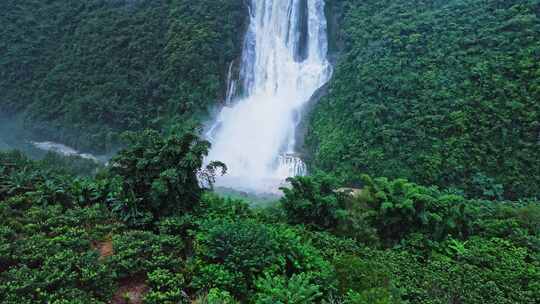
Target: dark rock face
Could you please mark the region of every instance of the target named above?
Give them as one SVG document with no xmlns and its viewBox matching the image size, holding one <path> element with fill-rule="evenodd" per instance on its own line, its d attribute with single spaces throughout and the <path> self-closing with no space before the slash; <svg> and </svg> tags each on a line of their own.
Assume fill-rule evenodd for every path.
<svg viewBox="0 0 540 304">
<path fill-rule="evenodd" d="M 307 0 L 301 0 L 298 4 L 300 7 L 299 12 L 300 10 L 300 17 L 298 20 L 298 28 L 300 29 L 299 38 L 299 42 L 295 49 L 295 60 L 299 62 L 303 61 L 307 58 L 308 54 L 308 44 L 307 46 L 309 32 L 308 19 L 308 13 Z"/>
</svg>

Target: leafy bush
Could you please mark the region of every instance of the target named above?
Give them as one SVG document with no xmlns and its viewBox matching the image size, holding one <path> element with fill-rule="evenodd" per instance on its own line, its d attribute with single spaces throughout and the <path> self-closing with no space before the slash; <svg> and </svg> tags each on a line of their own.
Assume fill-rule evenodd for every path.
<svg viewBox="0 0 540 304">
<path fill-rule="evenodd" d="M 243 274 L 240 272 L 221 264 L 208 264 L 203 261 L 197 261 L 197 265 L 195 265 L 195 272 L 191 283 L 191 287 L 196 290 L 209 290 L 217 288 L 218 289 L 229 291 L 237 295 L 243 296 L 248 290 L 247 281 Z"/>
<path fill-rule="evenodd" d="M 31 268 L 25 265 L 11 268 L 0 275 L 0 300 L 4 303 L 30 303 L 43 302 L 52 303 L 56 301 L 68 301 L 84 303 L 105 303 L 112 295 L 114 285 L 113 276 L 105 265 L 99 263 L 96 252 L 81 254 L 68 250 L 63 250 L 51 255 L 45 258 L 40 268 Z"/>
<path fill-rule="evenodd" d="M 200 216 L 208 218 L 212 218 L 221 219 L 228 218 L 232 220 L 239 218 L 248 218 L 253 215 L 253 213 L 248 203 L 242 200 L 228 198 L 224 198 L 214 193 L 210 192 L 206 192 L 202 197 L 199 205 L 198 206 L 199 210 L 197 210 Z"/>
<path fill-rule="evenodd" d="M 323 259 L 318 251 L 307 244 L 303 244 L 299 235 L 292 230 L 284 227 L 266 225 L 249 220 L 240 220 L 235 222 L 215 220 L 205 222 L 196 237 L 196 254 L 202 258 L 194 279 L 197 288 L 206 287 L 215 287 L 229 291 L 240 299 L 244 299 L 255 286 L 255 279 L 264 273 L 289 276 L 299 273 L 308 273 L 313 283 L 323 286 L 320 291 L 329 293 L 334 287 L 331 266 Z"/>
<path fill-rule="evenodd" d="M 224 221 L 212 221 L 205 223 L 201 229 L 205 232 L 197 234 L 197 249 L 207 262 L 217 264 L 221 264 L 227 270 L 240 273 L 244 280 L 245 284 L 253 280 L 255 276 L 261 273 L 266 269 L 270 267 L 277 267 L 284 262 L 279 260 L 279 247 L 275 235 L 275 231 L 270 228 L 251 221 L 232 222 Z M 239 296 L 247 291 L 235 290 L 230 290 Z"/>
<path fill-rule="evenodd" d="M 209 291 L 207 295 L 201 296 L 201 297 L 197 299 L 196 304 L 234 304 L 239 303 L 227 292 L 214 288 Z"/>
<path fill-rule="evenodd" d="M 178 237 L 163 235 L 157 235 L 149 231 L 130 231 L 113 237 L 113 246 L 115 253 L 111 258 L 110 263 L 112 269 L 114 269 L 118 277 L 122 278 L 144 276 L 148 273 L 161 269 L 176 271 L 180 270 L 182 266 L 183 241 Z"/>
<path fill-rule="evenodd" d="M 291 184 L 291 188 L 281 188 L 285 195 L 281 200 L 281 204 L 287 216 L 288 221 L 293 224 L 306 224 L 321 229 L 335 228 L 337 224 L 339 211 L 344 207 L 342 195 L 336 192 L 337 184 L 337 180 L 327 175 L 318 175 L 311 177 L 311 176 L 291 178 L 287 181 Z"/>
<path fill-rule="evenodd" d="M 203 159 L 207 154 L 210 146 L 209 142 L 202 140 L 194 132 L 189 132 L 163 137 L 156 131 L 148 130 L 141 133 L 126 133 L 126 138 L 131 145 L 127 148 L 122 150 L 112 160 L 111 174 L 122 179 L 122 191 L 113 203 L 114 207 L 124 219 L 133 224 L 145 224 L 145 220 L 151 215 L 155 219 L 175 213 L 184 213 L 192 211 L 201 198 L 203 191 L 200 178 L 211 186 L 217 166 L 225 170 L 223 163 L 213 162 L 203 169 Z"/>
<path fill-rule="evenodd" d="M 183 291 L 184 281 L 182 274 L 176 273 L 171 273 L 170 271 L 163 269 L 158 269 L 148 274 L 148 280 L 151 290 L 145 295 L 144 302 L 148 304 L 186 303 L 190 303 L 186 293 Z"/>
<path fill-rule="evenodd" d="M 294 275 L 289 279 L 282 276 L 273 276 L 267 275 L 261 278 L 256 281 L 257 292 L 255 295 L 255 299 L 254 303 L 259 304 L 305 304 L 317 302 L 323 294 L 319 290 L 319 286 L 310 283 L 310 278 L 304 273 Z"/>
<path fill-rule="evenodd" d="M 340 294 L 346 295 L 345 299 L 345 303 L 370 303 L 375 304 L 396 303 L 400 303 L 400 299 L 399 291 L 391 284 L 391 275 L 384 263 L 367 259 L 365 260 L 356 256 L 346 255 L 341 255 L 334 263 L 339 283 Z"/>
<path fill-rule="evenodd" d="M 368 203 L 376 212 L 372 216 L 372 221 L 382 239 L 396 241 L 413 232 L 427 233 L 431 239 L 436 240 L 444 239 L 450 234 L 457 236 L 466 236 L 470 231 L 469 214 L 463 197 L 452 195 L 443 195 L 435 188 L 427 188 L 402 180 L 389 181 L 384 178 L 374 179 L 364 175 L 365 188 L 364 197 Z"/>
<path fill-rule="evenodd" d="M 355 292 L 348 292 L 343 302 L 345 304 L 386 304 L 401 303 L 401 301 L 394 298 L 392 296 L 386 289 L 378 288 L 374 288 L 361 293 Z"/>
</svg>

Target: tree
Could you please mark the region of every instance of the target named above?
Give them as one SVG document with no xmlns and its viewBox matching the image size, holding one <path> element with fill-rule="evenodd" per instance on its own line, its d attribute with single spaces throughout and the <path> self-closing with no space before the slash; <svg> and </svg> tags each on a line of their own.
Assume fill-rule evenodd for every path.
<svg viewBox="0 0 540 304">
<path fill-rule="evenodd" d="M 119 198 L 114 201 L 116 208 L 124 214 L 130 214 L 137 218 L 143 215 L 156 219 L 177 212 L 190 212 L 199 201 L 205 187 L 211 187 L 217 170 L 221 169 L 224 174 L 226 169 L 225 164 L 218 162 L 212 162 L 203 169 L 204 158 L 208 153 L 210 143 L 198 137 L 196 133 L 191 131 L 164 137 L 159 132 L 152 130 L 146 130 L 140 133 L 128 132 L 124 135 L 130 145 L 112 159 L 111 174 L 118 177 L 122 180 L 122 186 Z"/>
<path fill-rule="evenodd" d="M 374 212 L 370 214 L 372 225 L 377 228 L 380 237 L 390 244 L 404 238 L 413 233 L 423 233 L 433 240 L 443 240 L 450 234 L 462 237 L 470 231 L 469 211 L 466 207 L 464 198 L 460 196 L 443 194 L 435 187 L 425 187 L 409 182 L 403 178 L 391 181 L 385 178 L 372 179 L 364 174 L 363 178 L 365 185 L 362 198 Z"/>
<path fill-rule="evenodd" d="M 285 211 L 288 221 L 293 224 L 306 224 L 321 229 L 327 229 L 336 227 L 340 210 L 344 207 L 344 199 L 343 194 L 335 192 L 337 181 L 329 175 L 319 174 L 314 176 L 290 178 L 287 180 L 291 184 L 291 188 L 280 188 L 284 192 L 284 196 L 281 200 L 281 205 Z"/>
</svg>

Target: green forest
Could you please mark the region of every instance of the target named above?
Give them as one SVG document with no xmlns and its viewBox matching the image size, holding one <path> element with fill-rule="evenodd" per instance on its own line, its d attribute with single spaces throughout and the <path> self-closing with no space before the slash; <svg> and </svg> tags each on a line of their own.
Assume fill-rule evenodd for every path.
<svg viewBox="0 0 540 304">
<path fill-rule="evenodd" d="M 74 176 L 72 172 L 87 172 L 93 170 L 75 161 L 50 160 L 31 161 L 19 152 L 0 153 L 0 303 L 203 303 L 536 303 L 540 297 L 540 204 L 534 200 L 523 200 L 518 202 L 471 199 L 433 187 L 425 187 L 401 179 L 393 180 L 360 176 L 365 185 L 361 192 L 354 195 L 336 190 L 339 184 L 336 178 L 324 173 L 291 179 L 292 188 L 284 189 L 285 196 L 277 203 L 262 208 L 252 208 L 244 201 L 220 197 L 209 190 L 212 180 L 223 168 L 219 162 L 202 167 L 209 144 L 192 132 L 177 131 L 172 135 L 162 136 L 156 130 L 125 134 L 130 145 L 113 158 L 114 166 L 99 169 L 94 177 Z M 209 183 L 203 189 L 196 180 L 201 177 Z"/>
<path fill-rule="evenodd" d="M 0 119 L 0 135 L 20 127 L 33 138 L 45 138 L 95 153 L 117 152 L 107 163 L 50 153 L 37 160 L 20 151 L 8 151 L 0 137 L 0 304 L 230 304 L 241 303 L 266 304 L 529 304 L 540 303 L 540 0 L 326 0 L 333 78 L 306 114 L 305 156 L 310 175 L 289 178 L 280 198 L 262 203 L 249 196 L 223 194 L 214 189 L 215 179 L 228 171 L 226 163 L 204 161 L 211 148 L 200 127 L 224 98 L 229 63 L 239 60 L 249 11 L 244 0 L 2 0 L 0 6 L 0 116 L 17 122 L 7 128 Z"/>
<path fill-rule="evenodd" d="M 309 118 L 308 146 L 312 153 L 312 165 L 316 168 L 332 172 L 348 183 L 357 183 L 356 177 L 363 173 L 391 178 L 406 178 L 424 185 L 438 185 L 445 188 L 456 188 L 471 196 L 492 199 L 516 199 L 539 195 L 540 171 L 540 0 L 467 0 L 433 1 L 347 0 L 336 2 L 335 12 L 343 23 L 334 39 L 343 49 L 327 96 L 317 103 Z"/>
<path fill-rule="evenodd" d="M 242 0 L 191 1 L 187 0 L 90 0 L 86 1 L 68 0 L 5 0 L 0 3 L 0 72 L 0 113 L 17 114 L 25 129 L 31 129 L 35 137 L 46 137 L 80 149 L 103 152 L 113 149 L 118 142 L 118 136 L 121 131 L 164 127 L 171 121 L 196 120 L 224 92 L 227 65 L 241 52 L 241 42 L 246 13 Z"/>
</svg>

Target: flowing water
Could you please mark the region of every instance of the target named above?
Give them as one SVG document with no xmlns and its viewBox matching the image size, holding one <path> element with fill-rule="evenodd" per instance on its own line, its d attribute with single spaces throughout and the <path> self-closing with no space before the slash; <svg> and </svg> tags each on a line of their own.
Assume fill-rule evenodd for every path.
<svg viewBox="0 0 540 304">
<path fill-rule="evenodd" d="M 226 104 L 208 133 L 209 138 L 213 145 L 207 160 L 221 160 L 228 166 L 228 174 L 218 179 L 215 185 L 258 192 L 274 191 L 280 183 L 288 177 L 306 174 L 306 166 L 295 152 L 295 141 L 296 129 L 300 121 L 302 108 L 310 99 L 314 92 L 328 81 L 331 75 L 331 66 L 327 59 L 327 27 L 324 9 L 324 0 L 250 0 L 250 24 L 245 38 L 238 82 L 232 76 L 232 64 L 229 68 L 229 83 Z"/>
<path fill-rule="evenodd" d="M 76 156 L 85 159 L 93 160 L 93 161 L 97 162 L 101 161 L 97 157 L 91 154 L 87 153 L 82 153 L 72 148 L 62 144 L 48 141 L 44 142 L 31 142 L 32 145 L 41 150 L 45 151 L 52 152 L 65 156 Z"/>
</svg>

